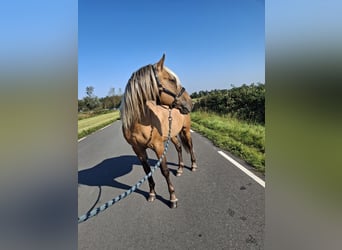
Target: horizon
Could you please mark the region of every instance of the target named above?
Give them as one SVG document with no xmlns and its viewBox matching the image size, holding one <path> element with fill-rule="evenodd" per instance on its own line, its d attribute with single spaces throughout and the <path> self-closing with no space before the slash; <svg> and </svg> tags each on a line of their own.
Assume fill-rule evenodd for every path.
<svg viewBox="0 0 342 250">
<path fill-rule="evenodd" d="M 191 95 L 195 93 L 200 94 L 198 93 L 202 91 L 205 92 L 217 91 L 226 90 L 230 90 L 234 88 L 242 87 L 243 85 L 250 86 L 254 84 L 255 85 L 262 84 L 266 84 L 263 82 L 252 82 L 254 83 L 246 84 L 244 83 L 238 86 L 233 85 L 235 84 L 231 84 L 230 83 L 229 88 L 224 88 L 216 89 L 218 88 L 210 89 L 206 89 L 202 90 L 194 91 L 190 93 L 188 92 L 189 95 Z M 105 96 L 99 96 L 95 94 L 92 95 L 100 99 L 103 98 L 114 96 L 119 96 L 123 95 L 124 91 L 124 89 L 121 89 L 121 92 L 119 91 L 120 87 L 117 91 L 116 89 L 115 92 L 118 91 L 118 93 L 116 93 L 113 95 L 109 95 L 109 93 Z M 85 96 L 80 99 L 79 97 L 78 100 L 80 100 L 87 96 L 85 94 Z"/>
</svg>

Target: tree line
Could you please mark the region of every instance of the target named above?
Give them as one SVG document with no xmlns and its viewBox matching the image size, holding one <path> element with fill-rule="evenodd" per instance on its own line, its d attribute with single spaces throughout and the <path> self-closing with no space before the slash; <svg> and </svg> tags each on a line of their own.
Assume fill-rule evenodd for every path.
<svg viewBox="0 0 342 250">
<path fill-rule="evenodd" d="M 201 91 L 192 93 L 191 96 L 194 102 L 194 106 L 193 111 L 197 111 L 197 110 L 217 113 L 223 115 L 230 115 L 239 119 L 254 123 L 265 124 L 265 84 L 259 83 L 248 85 L 245 84 L 239 87 L 231 85 L 231 89 L 216 89 L 209 91 Z M 115 88 L 111 88 L 106 97 L 98 98 L 94 93 L 94 87 L 88 86 L 86 89 L 86 96 L 82 99 L 78 101 L 78 112 L 96 111 L 117 109 L 120 105 L 122 96 L 121 89 L 116 93 Z"/>
<path fill-rule="evenodd" d="M 192 93 L 191 97 L 194 101 L 194 111 L 198 110 L 203 111 L 208 111 L 217 113 L 222 115 L 226 115 L 228 114 L 239 119 L 254 123 L 265 124 L 265 84 L 260 83 L 254 84 L 249 85 L 245 84 L 239 87 L 234 87 L 233 84 L 231 89 L 225 89 L 219 90 L 217 89 L 209 91 L 201 91 Z"/>
<path fill-rule="evenodd" d="M 96 111 L 105 110 L 111 110 L 116 109 L 120 106 L 122 93 L 121 94 L 121 89 L 120 87 L 118 93 L 115 92 L 115 88 L 110 88 L 110 89 L 107 96 L 106 97 L 98 98 L 94 93 L 94 87 L 92 86 L 87 86 L 86 89 L 86 95 L 83 99 L 79 100 L 78 101 L 78 112 Z"/>
</svg>

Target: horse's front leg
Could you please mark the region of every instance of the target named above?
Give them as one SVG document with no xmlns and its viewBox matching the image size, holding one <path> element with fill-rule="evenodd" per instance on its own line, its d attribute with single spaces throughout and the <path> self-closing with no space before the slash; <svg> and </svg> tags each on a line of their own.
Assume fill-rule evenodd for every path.
<svg viewBox="0 0 342 250">
<path fill-rule="evenodd" d="M 148 158 L 147 154 L 146 149 L 145 149 L 138 147 L 133 147 L 134 152 L 135 152 L 142 164 L 144 170 L 146 174 L 150 173 L 151 169 L 149 164 L 148 163 Z M 156 196 L 155 187 L 155 183 L 152 176 L 148 178 L 148 179 L 150 190 L 148 200 L 149 202 L 153 202 L 155 200 Z"/>
<path fill-rule="evenodd" d="M 175 191 L 173 184 L 171 182 L 170 177 L 169 170 L 166 163 L 166 157 L 164 157 L 161 163 L 161 166 L 160 166 L 163 177 L 164 176 L 167 183 L 170 196 L 170 207 L 172 208 L 176 208 L 178 199 L 176 198 Z M 164 150 L 164 146 L 158 146 L 160 147 L 156 147 L 155 151 L 158 158 L 160 158 L 161 157 Z M 163 145 L 162 143 L 161 145 Z"/>
<path fill-rule="evenodd" d="M 177 136 L 173 137 L 172 136 L 171 140 L 175 147 L 177 151 L 178 155 L 178 159 L 179 165 L 176 176 L 181 176 L 181 175 L 183 172 L 184 164 L 182 156 L 182 147 L 178 139 L 177 140 Z"/>
</svg>

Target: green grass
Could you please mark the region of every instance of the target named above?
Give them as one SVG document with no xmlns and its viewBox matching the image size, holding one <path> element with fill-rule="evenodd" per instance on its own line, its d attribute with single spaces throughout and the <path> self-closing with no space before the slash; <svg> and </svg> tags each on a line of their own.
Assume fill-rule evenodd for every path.
<svg viewBox="0 0 342 250">
<path fill-rule="evenodd" d="M 103 109 L 100 110 L 81 112 L 78 113 L 78 120 L 86 119 L 88 118 L 97 116 L 102 114 L 113 113 L 113 110 Z"/>
<path fill-rule="evenodd" d="M 227 116 L 220 116 L 215 114 L 203 112 L 191 112 L 192 125 L 192 129 L 204 135 L 217 146 L 234 154 L 240 157 L 261 172 L 265 172 L 265 127 L 261 125 L 250 124 Z"/>
<path fill-rule="evenodd" d="M 102 114 L 88 118 L 84 118 L 80 120 L 78 120 L 78 138 L 81 138 L 92 133 L 101 128 L 106 126 L 119 119 L 120 117 L 119 111 L 113 111 L 113 112 Z"/>
</svg>

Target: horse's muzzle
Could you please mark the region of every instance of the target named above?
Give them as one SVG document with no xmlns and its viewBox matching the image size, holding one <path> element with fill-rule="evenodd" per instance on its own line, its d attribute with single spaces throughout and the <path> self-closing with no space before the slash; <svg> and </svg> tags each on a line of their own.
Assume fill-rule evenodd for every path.
<svg viewBox="0 0 342 250">
<path fill-rule="evenodd" d="M 192 109 L 192 105 L 189 105 L 187 102 L 185 105 L 181 105 L 179 109 L 180 111 L 180 113 L 185 114 L 186 114 L 190 113 Z"/>
<path fill-rule="evenodd" d="M 183 114 L 187 114 L 191 112 L 187 109 L 180 109 L 180 113 Z"/>
</svg>

